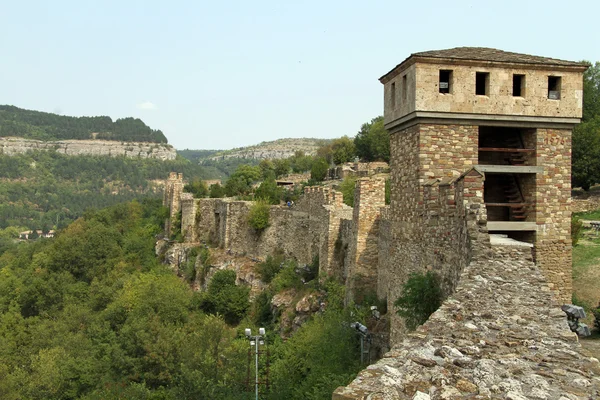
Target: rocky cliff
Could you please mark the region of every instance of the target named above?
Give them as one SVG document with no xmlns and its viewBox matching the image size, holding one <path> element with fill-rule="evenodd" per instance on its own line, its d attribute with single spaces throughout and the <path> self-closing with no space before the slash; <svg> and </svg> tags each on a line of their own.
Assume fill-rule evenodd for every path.
<svg viewBox="0 0 600 400">
<path fill-rule="evenodd" d="M 174 160 L 176 156 L 176 151 L 171 145 L 159 143 L 139 142 L 129 142 L 98 140 L 74 140 L 46 141 L 32 140 L 15 137 L 0 137 L 0 153 L 8 155 L 22 154 L 31 151 L 56 150 L 57 152 L 68 155 L 124 156 L 134 158 L 153 158 L 163 160 Z"/>
</svg>

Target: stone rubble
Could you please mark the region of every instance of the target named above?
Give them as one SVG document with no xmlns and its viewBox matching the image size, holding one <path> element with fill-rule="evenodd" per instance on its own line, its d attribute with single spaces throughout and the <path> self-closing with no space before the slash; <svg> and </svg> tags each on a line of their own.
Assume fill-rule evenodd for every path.
<svg viewBox="0 0 600 400">
<path fill-rule="evenodd" d="M 333 400 L 352 399 L 389 400 L 394 399 L 514 399 L 579 400 L 600 398 L 600 363 L 582 348 L 576 335 L 570 331 L 564 314 L 554 300 L 549 285 L 532 261 L 531 249 L 511 246 L 495 246 L 485 254 L 479 257 L 463 271 L 457 290 L 428 321 L 414 332 L 410 333 L 378 362 L 363 370 L 349 386 L 338 388 L 333 395 Z"/>
</svg>

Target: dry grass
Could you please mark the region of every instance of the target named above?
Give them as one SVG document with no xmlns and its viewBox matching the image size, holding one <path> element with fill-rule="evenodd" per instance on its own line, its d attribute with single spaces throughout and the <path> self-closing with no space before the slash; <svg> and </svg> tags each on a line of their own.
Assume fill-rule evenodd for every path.
<svg viewBox="0 0 600 400">
<path fill-rule="evenodd" d="M 573 294 L 574 302 L 584 307 L 588 316 L 584 322 L 593 327 L 593 316 L 590 309 L 597 307 L 600 300 L 600 237 L 592 236 L 585 239 L 581 239 L 578 245 L 573 248 Z"/>
</svg>

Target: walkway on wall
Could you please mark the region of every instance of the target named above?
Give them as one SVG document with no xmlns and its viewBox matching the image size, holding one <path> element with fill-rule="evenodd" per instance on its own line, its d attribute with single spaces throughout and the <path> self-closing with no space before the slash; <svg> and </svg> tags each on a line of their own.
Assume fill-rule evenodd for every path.
<svg viewBox="0 0 600 400">
<path fill-rule="evenodd" d="M 463 272 L 457 290 L 428 321 L 415 332 L 408 335 L 402 344 L 395 347 L 381 360 L 362 372 L 350 385 L 336 389 L 332 399 L 447 399 L 488 398 L 521 400 L 530 399 L 577 399 L 600 398 L 600 363 L 580 346 L 575 335 L 567 327 L 565 315 L 553 301 L 548 285 L 538 268 L 533 264 L 530 247 L 497 245 L 471 263 Z"/>
</svg>

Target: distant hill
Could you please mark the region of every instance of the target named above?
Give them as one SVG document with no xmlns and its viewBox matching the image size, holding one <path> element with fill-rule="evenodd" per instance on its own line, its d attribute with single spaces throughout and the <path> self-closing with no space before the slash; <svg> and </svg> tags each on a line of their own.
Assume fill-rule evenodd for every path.
<svg viewBox="0 0 600 400">
<path fill-rule="evenodd" d="M 238 166 L 243 164 L 250 165 L 258 165 L 261 159 L 279 159 L 291 157 L 297 152 L 301 152 L 307 155 L 315 155 L 318 148 L 330 142 L 330 139 L 302 138 L 285 138 L 273 141 L 261 142 L 260 144 L 228 150 L 177 150 L 177 154 L 193 162 L 202 165 L 205 176 L 210 176 L 210 179 L 225 179 L 235 171 Z"/>
<path fill-rule="evenodd" d="M 328 139 L 304 138 L 286 138 L 273 141 L 261 142 L 260 144 L 218 152 L 208 157 L 212 160 L 222 160 L 230 158 L 249 159 L 254 159 L 258 160 L 265 159 L 278 159 L 291 157 L 298 151 L 303 152 L 307 155 L 315 155 L 318 148 L 331 141 Z"/>
<path fill-rule="evenodd" d="M 28 139 L 47 141 L 65 140 L 74 139 L 79 140 L 96 139 L 116 141 L 133 142 L 167 143 L 165 135 L 159 130 L 153 130 L 138 118 L 125 118 L 114 121 L 108 116 L 84 117 L 74 117 L 23 109 L 9 105 L 0 105 L 0 137 L 20 137 Z"/>
</svg>

